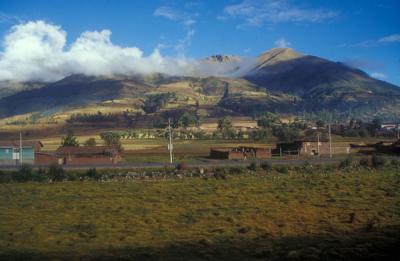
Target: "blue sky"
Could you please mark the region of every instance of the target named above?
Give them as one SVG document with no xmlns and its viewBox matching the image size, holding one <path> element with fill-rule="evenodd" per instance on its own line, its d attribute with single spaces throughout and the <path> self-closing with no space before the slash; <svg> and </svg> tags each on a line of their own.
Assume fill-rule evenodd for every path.
<svg viewBox="0 0 400 261">
<path fill-rule="evenodd" d="M 47 23 L 59 26 L 67 33 L 65 49 L 70 45 L 85 31 L 100 31 L 107 28 L 112 33 L 111 40 L 113 44 L 123 47 L 137 47 L 146 55 L 150 55 L 157 47 L 163 56 L 200 58 L 219 53 L 254 56 L 276 46 L 287 46 L 303 53 L 315 55 L 337 61 L 342 61 L 360 68 L 377 77 L 400 86 L 400 1 L 393 0 L 337 1 L 329 0 L 311 1 L 279 0 L 177 1 L 161 0 L 157 1 L 99 0 L 60 0 L 54 1 L 34 0 L 0 0 L 0 35 L 3 42 L 13 26 L 31 21 L 43 20 Z"/>
</svg>

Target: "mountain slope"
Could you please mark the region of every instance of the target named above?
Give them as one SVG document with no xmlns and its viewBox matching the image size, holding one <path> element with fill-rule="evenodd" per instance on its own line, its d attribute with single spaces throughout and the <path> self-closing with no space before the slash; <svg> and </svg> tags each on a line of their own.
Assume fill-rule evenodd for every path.
<svg viewBox="0 0 400 261">
<path fill-rule="evenodd" d="M 361 70 L 349 67 L 342 63 L 334 62 L 314 56 L 306 55 L 296 55 L 290 49 L 263 56 L 269 58 L 263 60 L 246 75 L 245 79 L 272 92 L 280 92 L 298 96 L 303 102 L 303 109 L 312 111 L 318 109 L 344 111 L 348 110 L 369 111 L 392 111 L 398 113 L 400 108 L 398 104 L 400 100 L 400 88 L 392 84 L 374 79 Z M 293 58 L 287 56 L 288 52 Z"/>
<path fill-rule="evenodd" d="M 367 118 L 378 116 L 400 116 L 400 88 L 389 83 L 377 80 L 360 70 L 335 62 L 314 56 L 300 54 L 290 48 L 275 48 L 252 59 L 235 56 L 217 55 L 201 60 L 200 64 L 216 75 L 227 71 L 232 77 L 214 76 L 197 77 L 171 76 L 160 74 L 104 77 L 92 77 L 81 75 L 73 75 L 57 82 L 48 84 L 43 87 L 24 91 L 0 99 L 0 118 L 37 112 L 50 114 L 59 113 L 91 107 L 91 111 L 107 108 L 114 112 L 131 110 L 143 113 L 143 105 L 148 101 L 160 101 L 161 106 L 156 105 L 147 113 L 157 113 L 158 111 L 195 109 L 208 111 L 205 115 L 213 115 L 213 110 L 238 115 L 255 115 L 267 111 L 287 113 L 297 113 L 301 111 L 316 112 L 320 111 L 351 112 Z M 237 76 L 243 74 L 243 78 Z"/>
</svg>

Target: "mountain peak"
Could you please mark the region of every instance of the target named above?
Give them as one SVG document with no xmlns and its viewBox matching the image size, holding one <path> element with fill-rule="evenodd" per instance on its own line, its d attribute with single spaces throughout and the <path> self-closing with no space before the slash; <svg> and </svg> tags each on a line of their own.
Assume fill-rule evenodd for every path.
<svg viewBox="0 0 400 261">
<path fill-rule="evenodd" d="M 270 65 L 272 65 L 279 62 L 298 58 L 304 55 L 297 52 L 291 48 L 274 48 L 270 50 L 263 53 L 257 57 L 258 66 L 257 67 L 261 68 Z"/>
</svg>

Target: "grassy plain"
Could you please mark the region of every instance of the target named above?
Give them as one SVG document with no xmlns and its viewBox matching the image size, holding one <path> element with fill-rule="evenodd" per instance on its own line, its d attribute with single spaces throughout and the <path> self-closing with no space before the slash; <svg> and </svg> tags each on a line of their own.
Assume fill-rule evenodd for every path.
<svg viewBox="0 0 400 261">
<path fill-rule="evenodd" d="M 228 176 L 225 180 L 193 178 L 123 182 L 80 182 L 0 184 L 0 259 L 32 259 L 36 260 L 53 259 L 76 260 L 80 259 L 105 260 L 109 259 L 132 260 L 279 260 L 356 259 L 383 260 L 393 256 L 400 242 L 400 174 L 396 168 L 382 170 L 364 169 L 349 171 L 315 171 L 311 174 L 291 171 L 287 174 L 256 172 Z"/>
</svg>

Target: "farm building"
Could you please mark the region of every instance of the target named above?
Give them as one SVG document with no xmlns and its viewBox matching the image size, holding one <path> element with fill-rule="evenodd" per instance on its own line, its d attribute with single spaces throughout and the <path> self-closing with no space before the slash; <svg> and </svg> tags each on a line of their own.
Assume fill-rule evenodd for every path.
<svg viewBox="0 0 400 261">
<path fill-rule="evenodd" d="M 361 149 L 360 152 L 366 153 L 370 153 L 371 149 L 379 153 L 394 155 L 400 155 L 400 140 L 396 140 L 398 141 L 392 143 L 384 142 L 379 142 L 374 144 L 360 145 L 354 144 L 350 144 L 351 147 Z"/>
<path fill-rule="evenodd" d="M 86 146 L 84 147 L 59 147 L 56 151 L 52 153 L 48 152 L 38 152 L 35 163 L 39 165 L 49 165 L 53 164 L 64 165 L 105 165 L 118 163 L 121 159 L 118 149 L 112 147 L 102 146 Z"/>
<path fill-rule="evenodd" d="M 324 140 L 316 141 L 318 140 L 308 139 L 310 140 L 305 140 L 288 143 L 278 143 L 273 153 L 281 153 L 284 155 L 290 155 L 311 156 L 318 156 L 316 155 L 325 156 L 330 155 L 330 150 L 334 154 L 350 154 L 350 146 L 346 145 L 338 144 L 332 144 L 331 150 L 328 140 Z"/>
<path fill-rule="evenodd" d="M 21 163 L 21 153 L 22 155 L 22 163 L 30 164 L 34 164 L 36 156 L 40 151 L 43 146 L 40 141 L 22 141 L 22 153 L 20 151 L 20 141 L 0 141 L 0 165 L 17 165 Z"/>
<path fill-rule="evenodd" d="M 271 156 L 271 149 L 267 148 L 253 147 L 237 147 L 233 148 L 211 148 L 210 151 L 210 158 L 215 159 L 223 159 L 236 160 L 257 159 L 263 159 L 270 158 Z"/>
<path fill-rule="evenodd" d="M 61 147 L 56 150 L 55 154 L 58 160 L 58 164 L 69 165 L 80 165 L 109 164 L 113 164 L 118 163 L 121 159 L 120 153 L 117 148 L 105 146 L 85 146 L 83 147 Z"/>
</svg>

